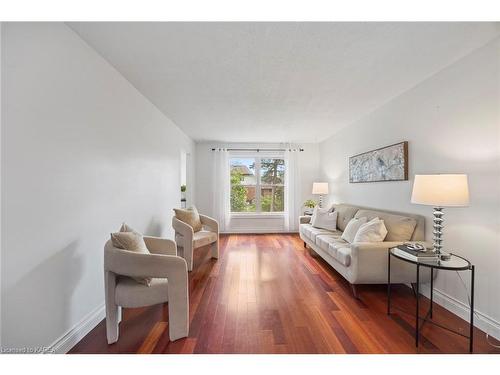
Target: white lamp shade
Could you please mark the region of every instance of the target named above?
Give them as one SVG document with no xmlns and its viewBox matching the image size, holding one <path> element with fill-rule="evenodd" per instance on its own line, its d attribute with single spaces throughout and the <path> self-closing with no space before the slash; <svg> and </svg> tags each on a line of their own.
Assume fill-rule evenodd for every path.
<svg viewBox="0 0 500 375">
<path fill-rule="evenodd" d="M 324 195 L 329 193 L 328 184 L 327 182 L 314 182 L 313 185 L 312 194 L 319 195 Z"/>
<path fill-rule="evenodd" d="M 437 174 L 435 175 L 415 175 L 411 200 L 412 203 L 434 206 L 435 207 L 463 207 L 469 205 L 469 200 L 468 177 L 464 174 Z"/>
</svg>

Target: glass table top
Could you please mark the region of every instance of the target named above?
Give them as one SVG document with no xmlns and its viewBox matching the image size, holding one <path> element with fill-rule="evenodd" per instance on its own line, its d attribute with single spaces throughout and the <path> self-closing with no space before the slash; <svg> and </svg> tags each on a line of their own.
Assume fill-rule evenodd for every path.
<svg viewBox="0 0 500 375">
<path fill-rule="evenodd" d="M 393 256 L 404 261 L 408 262 L 422 266 L 439 269 L 459 270 L 463 270 L 470 269 L 471 263 L 466 259 L 454 254 L 448 254 L 451 255 L 450 260 L 425 261 L 419 261 L 406 257 L 400 253 L 395 251 L 398 248 L 391 248 L 390 251 Z"/>
</svg>

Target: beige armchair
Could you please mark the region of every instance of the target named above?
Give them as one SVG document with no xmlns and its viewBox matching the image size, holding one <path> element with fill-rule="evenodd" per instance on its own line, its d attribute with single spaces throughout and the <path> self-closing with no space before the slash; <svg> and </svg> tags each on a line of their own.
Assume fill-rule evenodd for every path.
<svg viewBox="0 0 500 375">
<path fill-rule="evenodd" d="M 188 270 L 192 272 L 193 266 L 193 250 L 207 245 L 211 244 L 211 254 L 212 258 L 218 259 L 219 255 L 219 226 L 216 220 L 207 216 L 199 214 L 203 226 L 202 230 L 195 232 L 192 227 L 184 222 L 179 220 L 174 216 L 172 219 L 172 224 L 175 231 L 175 240 L 177 244 L 179 252 L 181 252 L 183 257 L 187 263 Z"/>
<path fill-rule="evenodd" d="M 135 308 L 168 302 L 169 316 L 169 336 L 172 341 L 188 336 L 189 326 L 188 278 L 185 259 L 176 256 L 176 246 L 174 241 L 155 237 L 149 237 L 143 236 L 146 245 L 151 254 L 139 253 L 116 248 L 109 239 L 105 245 L 104 254 L 106 319 L 107 340 L 110 345 L 118 340 L 119 332 L 118 320 L 120 307 Z M 131 277 L 152 277 L 151 285 L 147 286 L 137 282 Z"/>
</svg>

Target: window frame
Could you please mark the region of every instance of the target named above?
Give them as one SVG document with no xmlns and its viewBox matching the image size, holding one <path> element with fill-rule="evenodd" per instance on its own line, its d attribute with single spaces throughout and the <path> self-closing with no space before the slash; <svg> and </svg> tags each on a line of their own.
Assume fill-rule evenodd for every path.
<svg viewBox="0 0 500 375">
<path fill-rule="evenodd" d="M 255 205 L 257 209 L 253 212 L 235 212 L 231 211 L 231 205 L 229 201 L 229 213 L 231 217 L 258 218 L 264 216 L 269 218 L 276 217 L 282 217 L 285 215 L 287 208 L 287 203 L 285 198 L 283 204 L 283 211 L 274 211 L 270 212 L 262 211 L 261 202 L 261 190 L 263 187 L 282 186 L 285 197 L 287 172 L 287 165 L 284 153 L 274 153 L 260 151 L 258 152 L 249 152 L 241 153 L 237 151 L 229 152 L 228 158 L 229 164 L 229 174 L 227 177 L 230 183 L 231 163 L 231 159 L 238 158 L 246 158 L 255 160 L 255 176 L 256 182 L 255 187 L 256 201 Z M 261 159 L 280 159 L 284 160 L 284 179 L 283 184 L 278 184 L 274 185 L 270 184 L 261 185 Z M 231 183 L 229 188 L 231 189 Z M 229 200 L 231 199 L 229 195 Z"/>
</svg>

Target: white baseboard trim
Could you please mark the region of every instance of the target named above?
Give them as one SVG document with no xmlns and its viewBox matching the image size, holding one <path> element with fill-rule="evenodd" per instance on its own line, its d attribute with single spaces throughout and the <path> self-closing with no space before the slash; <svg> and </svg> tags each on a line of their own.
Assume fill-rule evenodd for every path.
<svg viewBox="0 0 500 375">
<path fill-rule="evenodd" d="M 434 301 L 451 312 L 468 322 L 470 318 L 470 309 L 468 305 L 445 293 L 437 289 L 434 289 Z M 476 309 L 474 319 L 474 326 L 480 329 L 496 339 L 500 340 L 500 323 L 496 321 L 492 318 Z"/>
<path fill-rule="evenodd" d="M 289 231 L 279 230 L 259 229 L 237 229 L 239 230 L 219 232 L 221 233 L 219 234 L 296 234 L 299 232 L 297 231 Z"/>
<path fill-rule="evenodd" d="M 91 312 L 72 328 L 59 338 L 52 343 L 49 347 L 48 352 L 58 354 L 65 354 L 96 326 L 105 318 L 105 307 L 103 303 Z"/>
</svg>

